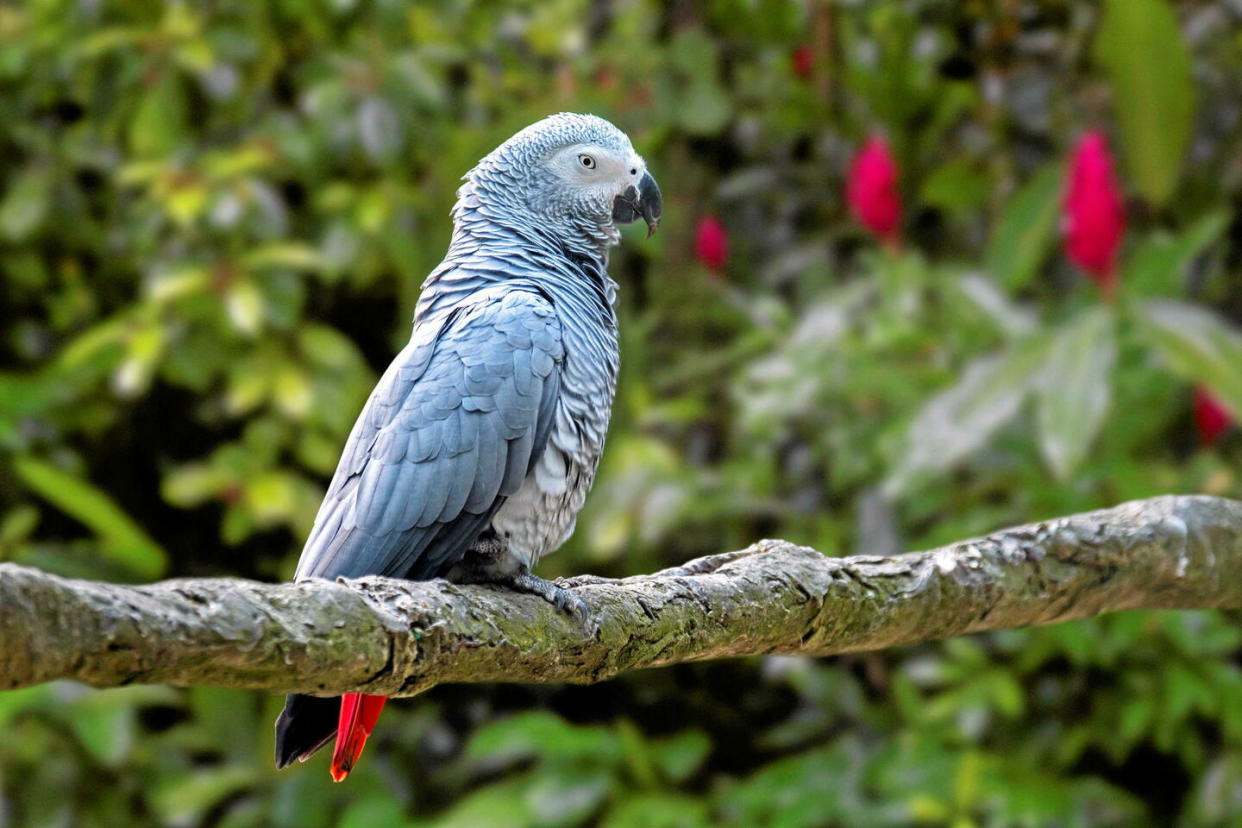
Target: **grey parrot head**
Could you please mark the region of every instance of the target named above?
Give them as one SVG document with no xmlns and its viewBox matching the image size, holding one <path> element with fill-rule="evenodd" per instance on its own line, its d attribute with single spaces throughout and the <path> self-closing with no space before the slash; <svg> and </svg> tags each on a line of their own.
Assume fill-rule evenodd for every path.
<svg viewBox="0 0 1242 828">
<path fill-rule="evenodd" d="M 535 223 L 554 228 L 578 228 L 585 222 L 609 233 L 613 225 L 645 220 L 649 236 L 658 226 L 662 212 L 661 194 L 642 157 L 636 153 L 627 135 L 604 119 L 591 115 L 563 113 L 547 117 L 521 130 L 479 162 L 466 178 L 474 187 L 482 186 L 496 196 L 516 201 Z"/>
</svg>

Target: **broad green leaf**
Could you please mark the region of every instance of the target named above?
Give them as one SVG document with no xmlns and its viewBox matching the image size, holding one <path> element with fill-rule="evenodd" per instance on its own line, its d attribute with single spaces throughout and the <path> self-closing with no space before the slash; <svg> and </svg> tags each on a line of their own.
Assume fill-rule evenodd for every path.
<svg viewBox="0 0 1242 828">
<path fill-rule="evenodd" d="M 288 516 L 293 512 L 296 504 L 296 494 L 295 481 L 291 475 L 278 471 L 268 471 L 259 474 L 247 481 L 244 490 L 244 503 L 250 510 L 255 520 L 261 523 L 272 523 Z"/>
<path fill-rule="evenodd" d="M 360 370 L 363 362 L 356 345 L 338 330 L 329 326 L 315 323 L 308 323 L 298 330 L 298 341 L 302 352 L 306 358 L 318 367 L 331 370 Z"/>
<path fill-rule="evenodd" d="M 965 299 L 975 308 L 982 313 L 998 332 L 1007 339 L 1015 339 L 1026 336 L 1036 330 L 1039 320 L 1033 311 L 1010 300 L 998 287 L 994 281 L 976 273 L 967 273 L 962 275 L 952 284 Z"/>
<path fill-rule="evenodd" d="M 337 828 L 374 828 L 378 826 L 401 826 L 404 822 L 404 810 L 399 801 L 389 795 L 379 794 L 354 801 L 345 811 L 337 824 Z"/>
<path fill-rule="evenodd" d="M 131 149 L 136 156 L 159 156 L 168 155 L 179 147 L 186 135 L 187 107 L 183 85 L 176 72 L 165 70 L 152 89 L 142 96 L 129 125 L 128 137 Z"/>
<path fill-rule="evenodd" d="M 63 369 L 74 369 L 88 363 L 105 350 L 112 349 L 120 353 L 130 322 L 129 318 L 118 315 L 102 321 L 70 340 L 61 351 L 56 361 L 56 367 Z"/>
<path fill-rule="evenodd" d="M 536 772 L 523 793 L 527 806 L 540 826 L 567 826 L 580 825 L 600 808 L 608 793 L 611 778 L 607 770 L 578 762 L 546 766 Z"/>
<path fill-rule="evenodd" d="M 690 796 L 662 793 L 627 795 L 607 815 L 602 824 L 606 828 L 705 828 L 713 824 L 709 817 L 706 802 Z"/>
<path fill-rule="evenodd" d="M 719 83 L 717 73 L 717 47 L 714 41 L 699 29 L 688 29 L 677 34 L 669 48 L 670 59 L 680 72 L 683 79 L 676 92 L 676 107 L 673 114 L 688 132 L 698 135 L 710 135 L 719 132 L 731 116 L 732 100 Z"/>
<path fill-rule="evenodd" d="M 257 335 L 263 324 L 265 309 L 265 301 L 262 291 L 251 279 L 239 279 L 231 285 L 226 298 L 226 306 L 229 319 L 235 329 L 247 336 Z"/>
<path fill-rule="evenodd" d="M 198 823 L 204 813 L 240 791 L 254 786 L 258 780 L 253 768 L 241 765 L 226 765 L 198 770 L 182 775 L 173 776 L 169 782 L 152 793 L 152 804 L 165 823 L 190 825 Z"/>
<path fill-rule="evenodd" d="M 177 467 L 164 474 L 161 489 L 164 499 L 171 504 L 183 508 L 195 507 L 215 496 L 231 482 L 229 477 L 216 468 L 206 463 L 194 462 Z"/>
<path fill-rule="evenodd" d="M 11 179 L 0 205 L 0 235 L 10 240 L 22 240 L 38 228 L 48 213 L 51 199 L 52 181 L 47 169 L 29 168 Z"/>
<path fill-rule="evenodd" d="M 965 159 L 954 159 L 938 167 L 926 177 L 920 189 L 920 201 L 925 205 L 941 207 L 950 210 L 976 207 L 986 199 L 991 183 L 989 177 L 974 164 Z"/>
<path fill-rule="evenodd" d="M 748 777 L 721 790 L 715 797 L 715 808 L 726 818 L 720 821 L 728 824 L 749 826 L 772 825 L 878 824 L 875 820 L 860 822 L 842 819 L 844 802 L 850 799 L 862 767 L 857 745 L 849 737 L 803 753 L 778 759 L 763 765 Z"/>
<path fill-rule="evenodd" d="M 182 228 L 189 228 L 201 214 L 208 203 L 208 190 L 199 179 L 191 179 L 170 188 L 162 194 L 164 206 L 171 218 Z"/>
<path fill-rule="evenodd" d="M 465 751 L 467 757 L 503 763 L 531 757 L 577 759 L 591 757 L 598 761 L 615 760 L 621 757 L 621 744 L 612 732 L 600 727 L 584 727 L 571 724 L 550 713 L 543 711 L 532 711 L 503 718 L 479 729 L 472 737 Z"/>
<path fill-rule="evenodd" d="M 54 684 L 44 684 L 13 690 L 7 690 L 0 694 L 0 726 L 7 728 L 9 721 L 14 717 L 29 709 L 35 709 L 48 704 L 56 704 L 53 696 Z"/>
<path fill-rule="evenodd" d="M 682 125 L 690 134 L 707 136 L 717 134 L 726 124 L 731 114 L 731 100 L 720 85 L 713 81 L 694 81 L 684 93 L 682 106 L 679 110 Z"/>
<path fill-rule="evenodd" d="M 37 527 L 40 517 L 38 509 L 30 504 L 18 504 L 0 518 L 0 544 L 12 544 L 25 540 Z"/>
<path fill-rule="evenodd" d="M 244 762 L 263 739 L 258 724 L 252 696 L 246 691 L 236 689 L 198 686 L 191 688 L 184 694 L 193 715 L 192 724 L 225 755 Z"/>
<path fill-rule="evenodd" d="M 97 697 L 88 697 L 84 702 L 77 705 L 70 711 L 69 720 L 72 729 L 81 744 L 95 760 L 109 767 L 118 767 L 132 749 L 137 733 L 136 710 L 129 706 L 94 703 Z"/>
<path fill-rule="evenodd" d="M 90 690 L 82 686 L 68 683 L 61 685 L 62 693 L 73 698 L 66 708 L 69 725 L 85 749 L 99 762 L 110 767 L 118 767 L 130 755 L 138 735 L 137 713 L 140 708 L 147 705 L 166 705 L 174 703 L 178 698 L 176 693 L 169 687 L 139 685 L 112 689 L 106 692 Z M 69 699 L 62 698 L 61 704 L 65 704 Z"/>
<path fill-rule="evenodd" d="M 382 163 L 392 160 L 399 150 L 403 139 L 402 125 L 398 116 L 389 102 L 380 95 L 372 95 L 367 97 L 360 103 L 357 114 L 358 132 L 361 144 L 372 160 Z"/>
<path fill-rule="evenodd" d="M 1194 791 L 1187 798 L 1185 823 L 1203 825 L 1227 825 L 1242 812 L 1242 755 L 1230 751 L 1224 752 L 1197 777 Z"/>
<path fill-rule="evenodd" d="M 1185 290 L 1184 275 L 1191 262 L 1221 236 L 1228 224 L 1230 216 L 1226 210 L 1219 210 L 1205 215 L 1179 235 L 1173 236 L 1159 233 L 1146 236 L 1129 257 L 1122 279 L 1123 288 L 1127 297 L 1181 296 Z"/>
<path fill-rule="evenodd" d="M 1039 391 L 1038 420 L 1040 445 L 1045 461 L 1058 478 L 1066 480 L 1082 460 L 1103 423 L 1109 407 L 1111 394 L 1111 376 L 1116 358 L 1114 313 L 1109 308 L 1095 307 L 1080 315 L 1053 333 Z"/>
<path fill-rule="evenodd" d="M 112 382 L 113 389 L 120 397 L 131 398 L 145 392 L 149 385 L 166 342 L 165 331 L 157 324 L 146 324 L 129 335 L 126 358 L 119 365 L 113 375 Z"/>
<path fill-rule="evenodd" d="M 1194 89 L 1190 57 L 1173 10 L 1165 0 L 1108 0 L 1097 39 L 1098 57 L 1109 73 L 1116 112 L 1120 122 L 1128 171 L 1145 198 L 1157 206 L 1164 206 L 1174 191 L 1191 136 L 1194 117 Z"/>
<path fill-rule="evenodd" d="M 285 774 L 278 779 L 270 814 L 270 825 L 297 826 L 301 828 L 329 828 L 336 825 L 333 812 L 338 790 L 324 784 L 326 769 L 323 759 L 316 757 L 320 764 L 313 773 L 310 768 Z"/>
<path fill-rule="evenodd" d="M 1055 239 L 1063 187 L 1064 169 L 1061 164 L 1050 164 L 1044 167 L 1013 195 L 994 229 L 985 254 L 987 271 L 1008 291 L 1020 289 L 1026 285 L 1046 258 Z"/>
<path fill-rule="evenodd" d="M 1173 371 L 1189 381 L 1204 384 L 1233 412 L 1242 412 L 1242 331 L 1230 325 L 1214 313 L 1192 305 L 1164 300 L 1155 300 L 1142 305 L 1140 312 L 1152 344 Z"/>
<path fill-rule="evenodd" d="M 967 366 L 956 384 L 928 401 L 915 417 L 908 430 L 902 455 L 883 486 L 889 496 L 900 493 L 919 480 L 944 472 L 984 444 L 1003 425 L 1015 415 L 1031 390 L 1037 385 L 1040 375 L 1038 369 L 1044 358 L 1048 343 L 1046 337 L 1032 337 L 1013 344 L 1007 351 L 978 359 Z"/>
<path fill-rule="evenodd" d="M 310 376 L 299 367 L 291 364 L 285 366 L 276 374 L 272 390 L 273 399 L 277 407 L 286 415 L 293 419 L 304 419 L 310 411 L 313 401 L 313 393 Z"/>
<path fill-rule="evenodd" d="M 321 256 L 315 248 L 304 244 L 293 242 L 276 242 L 259 247 L 247 253 L 242 262 L 246 268 L 255 270 L 267 267 L 284 267 L 298 269 L 314 269 L 320 267 L 323 263 Z"/>
<path fill-rule="evenodd" d="M 40 417 L 47 409 L 67 401 L 75 390 L 53 371 L 42 375 L 25 375 L 0 372 L 0 440 L 10 440 L 19 445 L 23 442 L 19 435 L 20 423 L 23 418 Z"/>
<path fill-rule="evenodd" d="M 711 740 L 700 730 L 685 730 L 670 737 L 650 742 L 650 751 L 655 762 L 669 779 L 680 784 L 696 772 L 706 758 L 711 749 Z"/>
<path fill-rule="evenodd" d="M 455 802 L 451 808 L 433 820 L 415 825 L 431 828 L 516 828 L 539 825 L 525 797 L 534 774 L 505 777 L 499 781 L 474 791 Z"/>
<path fill-rule="evenodd" d="M 28 487 L 46 500 L 93 530 L 102 542 L 102 552 L 110 560 L 143 579 L 155 579 L 163 573 L 167 564 L 167 556 L 164 550 L 102 491 L 89 482 L 45 462 L 26 456 L 14 458 L 14 470 Z"/>
</svg>

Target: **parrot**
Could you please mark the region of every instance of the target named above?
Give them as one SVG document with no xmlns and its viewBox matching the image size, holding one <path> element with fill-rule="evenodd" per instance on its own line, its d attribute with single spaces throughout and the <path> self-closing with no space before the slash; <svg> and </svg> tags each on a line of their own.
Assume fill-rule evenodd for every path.
<svg viewBox="0 0 1242 828">
<path fill-rule="evenodd" d="M 379 379 L 353 426 L 297 564 L 295 581 L 379 575 L 414 580 L 445 578 L 456 583 L 488 583 L 539 596 L 559 609 L 585 619 L 586 605 L 571 591 L 532 573 L 535 563 L 571 536 L 603 452 L 619 368 L 616 285 L 607 270 L 610 249 L 620 242 L 619 225 L 644 220 L 649 238 L 662 220 L 661 190 L 625 133 L 599 116 L 561 112 L 525 127 L 484 157 L 463 177 L 451 215 L 453 229 L 445 258 L 424 280 L 415 308 L 411 338 Z M 384 696 L 353 693 L 336 698 L 290 694 L 276 724 L 276 766 L 305 760 L 336 737 L 330 768 L 333 781 L 344 781 L 358 761 L 386 700 Z"/>
</svg>

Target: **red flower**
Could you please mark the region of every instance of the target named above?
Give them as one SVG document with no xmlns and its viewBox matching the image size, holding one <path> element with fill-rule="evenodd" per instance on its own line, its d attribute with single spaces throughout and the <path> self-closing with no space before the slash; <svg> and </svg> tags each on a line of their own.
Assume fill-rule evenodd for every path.
<svg viewBox="0 0 1242 828">
<path fill-rule="evenodd" d="M 1233 423 L 1233 419 L 1228 409 L 1207 390 L 1201 386 L 1194 388 L 1194 417 L 1201 444 L 1205 446 L 1215 446 Z"/>
<path fill-rule="evenodd" d="M 897 186 L 898 168 L 886 142 L 880 136 L 872 136 L 853 160 L 848 174 L 846 198 L 854 216 L 876 236 L 891 244 L 895 244 L 899 236 L 901 213 L 901 201 Z"/>
<path fill-rule="evenodd" d="M 696 231 L 695 244 L 695 254 L 697 259 L 715 273 L 720 273 L 724 270 L 728 255 L 728 239 L 726 230 L 723 224 L 714 215 L 708 215 L 699 220 Z"/>
<path fill-rule="evenodd" d="M 1122 195 L 1113 174 L 1113 163 L 1104 134 L 1092 130 L 1081 139 L 1073 153 L 1065 202 L 1066 252 L 1071 261 L 1084 270 L 1108 297 L 1114 294 L 1117 277 L 1117 258 L 1125 227 L 1125 215 Z"/>
<path fill-rule="evenodd" d="M 801 78 L 808 78 L 812 75 L 815 59 L 814 53 L 809 45 L 803 45 L 796 48 L 791 55 L 791 63 L 792 69 L 795 75 Z"/>
</svg>

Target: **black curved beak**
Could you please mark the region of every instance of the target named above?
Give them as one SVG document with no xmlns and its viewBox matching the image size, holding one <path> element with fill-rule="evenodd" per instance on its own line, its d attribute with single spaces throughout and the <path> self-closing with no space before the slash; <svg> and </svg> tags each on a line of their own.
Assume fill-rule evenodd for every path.
<svg viewBox="0 0 1242 828">
<path fill-rule="evenodd" d="M 615 199 L 612 216 L 614 222 L 620 224 L 631 223 L 641 217 L 648 227 L 648 238 L 657 230 L 662 214 L 662 200 L 659 186 L 649 172 L 645 171 L 637 185 L 631 185 Z"/>
</svg>

